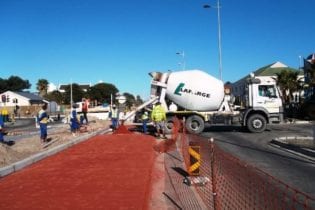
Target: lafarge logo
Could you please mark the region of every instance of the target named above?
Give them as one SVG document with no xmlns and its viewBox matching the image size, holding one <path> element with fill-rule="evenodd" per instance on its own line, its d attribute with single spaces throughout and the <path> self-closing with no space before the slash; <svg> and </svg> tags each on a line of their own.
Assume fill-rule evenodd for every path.
<svg viewBox="0 0 315 210">
<path fill-rule="evenodd" d="M 193 91 L 192 89 L 184 88 L 185 84 L 186 83 L 180 83 L 177 87 L 174 92 L 174 94 L 181 96 L 183 92 L 184 93 L 191 94 L 207 98 L 210 98 L 211 96 L 211 94 L 210 93 L 206 93 L 201 91 Z"/>
</svg>

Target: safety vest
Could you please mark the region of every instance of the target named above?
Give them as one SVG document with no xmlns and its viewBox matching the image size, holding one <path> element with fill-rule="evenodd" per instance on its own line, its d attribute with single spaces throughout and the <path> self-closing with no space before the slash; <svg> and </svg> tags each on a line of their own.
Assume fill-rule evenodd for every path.
<svg viewBox="0 0 315 210">
<path fill-rule="evenodd" d="M 46 124 L 48 123 L 48 117 L 46 111 L 42 109 L 42 110 L 39 111 L 38 117 L 39 123 Z"/>
<path fill-rule="evenodd" d="M 118 118 L 118 109 L 116 108 L 117 109 L 112 109 L 111 118 Z"/>
<path fill-rule="evenodd" d="M 141 117 L 142 120 L 147 120 L 149 118 L 147 113 L 143 113 Z"/>
<path fill-rule="evenodd" d="M 8 115 L 8 110 L 5 108 L 3 108 L 1 112 L 2 115 Z"/>
<path fill-rule="evenodd" d="M 166 114 L 164 108 L 160 105 L 156 105 L 158 106 L 155 106 L 152 112 L 151 117 L 153 121 L 159 122 L 165 120 L 166 120 Z"/>
</svg>

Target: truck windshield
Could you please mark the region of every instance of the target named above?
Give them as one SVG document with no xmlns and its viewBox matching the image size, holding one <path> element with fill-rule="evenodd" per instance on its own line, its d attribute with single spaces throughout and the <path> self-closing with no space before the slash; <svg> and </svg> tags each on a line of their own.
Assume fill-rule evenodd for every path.
<svg viewBox="0 0 315 210">
<path fill-rule="evenodd" d="M 274 85 L 259 85 L 259 96 L 266 97 L 276 98 L 277 97 L 276 93 L 276 89 L 275 89 Z"/>
</svg>

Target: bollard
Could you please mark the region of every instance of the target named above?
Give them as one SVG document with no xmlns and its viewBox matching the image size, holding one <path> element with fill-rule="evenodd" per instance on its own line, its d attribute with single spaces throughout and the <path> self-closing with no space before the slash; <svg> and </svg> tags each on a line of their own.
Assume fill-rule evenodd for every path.
<svg viewBox="0 0 315 210">
<path fill-rule="evenodd" d="M 189 149 L 188 150 L 190 161 L 189 170 L 189 174 L 192 175 L 196 176 L 200 174 L 201 157 L 200 154 L 200 146 L 194 145 L 189 145 Z"/>
</svg>

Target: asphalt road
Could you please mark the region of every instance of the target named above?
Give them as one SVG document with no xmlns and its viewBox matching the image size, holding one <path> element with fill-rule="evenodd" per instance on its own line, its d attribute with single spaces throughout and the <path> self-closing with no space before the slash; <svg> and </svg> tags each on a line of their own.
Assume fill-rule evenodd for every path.
<svg viewBox="0 0 315 210">
<path fill-rule="evenodd" d="M 201 135 L 208 138 L 213 137 L 216 144 L 229 153 L 250 164 L 264 171 L 291 186 L 298 190 L 306 193 L 314 197 L 315 197 L 315 162 L 271 146 L 269 143 L 273 138 L 289 136 L 313 136 L 313 129 L 314 125 L 310 124 L 285 124 L 281 125 L 273 125 L 268 128 L 268 130 L 262 133 L 250 133 L 239 127 L 218 126 L 214 127 L 207 127 Z"/>
</svg>

